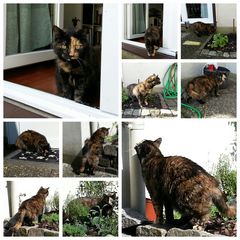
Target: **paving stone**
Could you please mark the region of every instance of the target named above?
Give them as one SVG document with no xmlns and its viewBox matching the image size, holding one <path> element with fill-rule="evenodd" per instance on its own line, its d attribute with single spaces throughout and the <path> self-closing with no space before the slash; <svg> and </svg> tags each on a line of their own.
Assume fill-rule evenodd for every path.
<svg viewBox="0 0 240 240">
<path fill-rule="evenodd" d="M 230 57 L 232 58 L 236 58 L 236 52 L 230 52 Z"/>
<path fill-rule="evenodd" d="M 150 115 L 153 117 L 159 117 L 160 115 L 160 110 L 158 109 L 151 109 L 150 111 Z"/>
<path fill-rule="evenodd" d="M 141 115 L 141 109 L 134 109 L 132 114 L 134 118 L 135 117 L 140 117 Z"/>
<path fill-rule="evenodd" d="M 230 57 L 230 54 L 228 52 L 224 52 L 223 55 L 223 57 L 228 58 Z"/>
<path fill-rule="evenodd" d="M 211 51 L 207 54 L 210 56 L 214 56 L 212 57 L 217 56 L 217 52 L 215 51 Z"/>
<path fill-rule="evenodd" d="M 150 114 L 150 110 L 146 108 L 143 108 L 141 114 L 141 116 L 149 116 Z"/>
<path fill-rule="evenodd" d="M 208 49 L 204 49 L 201 51 L 201 55 L 208 55 L 209 54 L 209 50 Z"/>
<path fill-rule="evenodd" d="M 136 235 L 139 236 L 165 236 L 167 234 L 167 230 L 158 226 L 150 225 L 143 225 L 145 226 L 141 226 L 137 227 L 136 231 Z"/>
<path fill-rule="evenodd" d="M 122 114 L 125 116 L 132 116 L 133 113 L 133 109 L 125 109 L 124 113 Z"/>
</svg>

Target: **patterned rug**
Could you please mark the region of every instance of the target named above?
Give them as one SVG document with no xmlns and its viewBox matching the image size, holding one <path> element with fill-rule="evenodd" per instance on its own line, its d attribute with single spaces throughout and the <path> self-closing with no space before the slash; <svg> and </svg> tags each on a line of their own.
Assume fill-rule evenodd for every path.
<svg viewBox="0 0 240 240">
<path fill-rule="evenodd" d="M 26 160 L 30 161 L 47 162 L 59 162 L 59 149 L 51 149 L 51 153 L 50 151 L 46 156 L 36 153 L 38 152 L 33 152 L 27 151 L 25 152 L 21 151 L 17 153 L 17 154 L 12 157 L 11 158 L 11 159 Z"/>
</svg>

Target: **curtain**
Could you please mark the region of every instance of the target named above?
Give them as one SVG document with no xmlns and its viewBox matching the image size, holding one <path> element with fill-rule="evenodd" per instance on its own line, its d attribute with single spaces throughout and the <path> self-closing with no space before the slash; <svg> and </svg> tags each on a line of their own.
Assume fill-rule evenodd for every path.
<svg viewBox="0 0 240 240">
<path fill-rule="evenodd" d="M 201 18 L 208 18 L 208 8 L 207 4 L 201 4 Z"/>
<path fill-rule="evenodd" d="M 137 34 L 145 32 L 146 28 L 145 17 L 145 4 L 133 4 L 132 9 L 133 7 L 132 17 L 133 23 L 132 30 L 133 34 Z"/>
<path fill-rule="evenodd" d="M 6 39 L 6 55 L 29 52 L 40 49 L 49 48 L 52 41 L 52 28 L 51 9 L 54 5 L 46 4 L 7 4 L 7 8 Z"/>
</svg>

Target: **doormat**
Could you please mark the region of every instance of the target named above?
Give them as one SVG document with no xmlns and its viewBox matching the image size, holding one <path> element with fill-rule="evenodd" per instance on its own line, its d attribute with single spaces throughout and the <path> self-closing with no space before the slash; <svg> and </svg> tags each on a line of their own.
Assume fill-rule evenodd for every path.
<svg viewBox="0 0 240 240">
<path fill-rule="evenodd" d="M 10 158 L 12 159 L 33 161 L 44 162 L 59 162 L 59 149 L 51 149 L 51 153 L 50 151 L 46 156 L 40 154 L 36 152 L 32 152 L 28 151 L 25 152 L 21 151 L 19 152 L 15 155 Z"/>
</svg>

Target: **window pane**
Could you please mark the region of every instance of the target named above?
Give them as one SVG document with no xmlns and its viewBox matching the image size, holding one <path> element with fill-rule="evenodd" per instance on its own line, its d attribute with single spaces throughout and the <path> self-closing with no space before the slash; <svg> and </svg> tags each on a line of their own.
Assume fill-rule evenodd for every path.
<svg viewBox="0 0 240 240">
<path fill-rule="evenodd" d="M 144 33 L 146 28 L 145 15 L 145 4 L 133 4 L 132 9 L 132 14 L 133 22 L 132 20 L 133 25 L 132 28 L 133 34 L 135 34 Z"/>
<path fill-rule="evenodd" d="M 53 11 L 54 6 L 53 4 L 7 4 L 7 15 L 6 38 L 6 55 L 21 53 L 25 53 L 33 51 L 42 50 L 51 48 L 52 36 Z"/>
<path fill-rule="evenodd" d="M 207 4 L 186 4 L 187 6 L 187 10 L 188 18 L 208 18 L 208 11 Z"/>
</svg>

